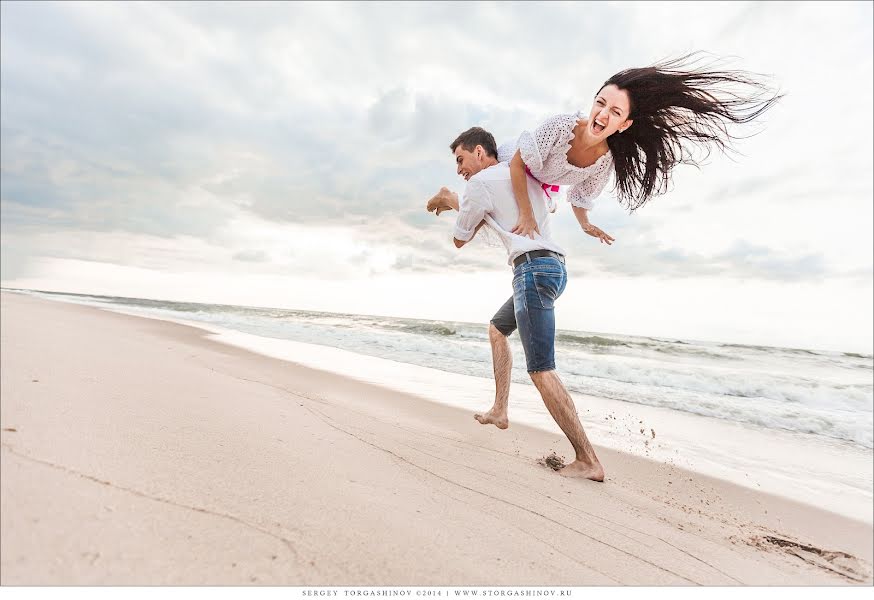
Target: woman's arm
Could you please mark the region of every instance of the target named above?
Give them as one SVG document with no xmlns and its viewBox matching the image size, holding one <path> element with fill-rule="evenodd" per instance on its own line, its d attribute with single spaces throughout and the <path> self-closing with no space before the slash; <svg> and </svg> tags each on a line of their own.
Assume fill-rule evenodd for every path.
<svg viewBox="0 0 874 600">
<path fill-rule="evenodd" d="M 593 237 L 599 238 L 601 242 L 610 245 L 616 240 L 597 227 L 590 223 L 587 216 L 588 210 L 577 206 L 572 206 L 573 211 L 584 232 Z"/>
<path fill-rule="evenodd" d="M 534 238 L 534 232 L 540 233 L 536 222 L 528 193 L 526 167 L 521 157 L 521 153 L 517 150 L 510 162 L 509 166 L 510 170 L 512 187 L 519 211 L 519 219 L 516 225 L 511 232 L 518 235 Z"/>
</svg>

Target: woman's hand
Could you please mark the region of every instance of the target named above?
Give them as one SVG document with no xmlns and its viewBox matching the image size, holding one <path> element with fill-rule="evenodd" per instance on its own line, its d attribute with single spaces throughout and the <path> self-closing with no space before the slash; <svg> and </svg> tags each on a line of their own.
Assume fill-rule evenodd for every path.
<svg viewBox="0 0 874 600">
<path fill-rule="evenodd" d="M 511 184 L 519 212 L 519 218 L 516 225 L 511 232 L 518 235 L 534 239 L 534 233 L 540 234 L 533 211 L 527 188 L 528 178 L 525 164 L 521 157 L 521 153 L 518 149 L 510 161 Z"/>
<path fill-rule="evenodd" d="M 591 236 L 599 239 L 602 243 L 606 243 L 611 246 L 614 238 L 610 236 L 597 227 L 591 224 L 588 219 L 588 210 L 584 208 L 572 205 L 573 212 L 584 232 Z"/>
<path fill-rule="evenodd" d="M 608 245 L 612 245 L 612 242 L 616 240 L 610 236 L 603 231 L 599 228 L 590 223 L 580 224 L 584 232 L 591 236 L 599 239 L 603 243 L 607 243 Z"/>
<path fill-rule="evenodd" d="M 511 231 L 514 234 L 526 237 L 534 238 L 534 233 L 540 234 L 536 221 L 530 212 L 526 214 L 521 214 L 517 223 Z"/>
</svg>

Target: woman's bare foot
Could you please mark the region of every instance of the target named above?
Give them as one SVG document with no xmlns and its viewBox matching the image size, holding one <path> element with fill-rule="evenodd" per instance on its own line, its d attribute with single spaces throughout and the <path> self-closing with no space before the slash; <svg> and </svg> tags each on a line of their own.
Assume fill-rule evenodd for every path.
<svg viewBox="0 0 874 600">
<path fill-rule="evenodd" d="M 487 413 L 474 415 L 475 419 L 482 424 L 493 424 L 500 429 L 507 429 L 509 425 L 507 415 L 499 415 L 490 410 Z"/>
<path fill-rule="evenodd" d="M 575 477 L 584 478 L 599 482 L 603 482 L 605 474 L 603 468 L 598 461 L 593 464 L 584 463 L 576 459 L 575 461 L 564 467 L 558 471 L 559 474 L 568 477 Z"/>
</svg>

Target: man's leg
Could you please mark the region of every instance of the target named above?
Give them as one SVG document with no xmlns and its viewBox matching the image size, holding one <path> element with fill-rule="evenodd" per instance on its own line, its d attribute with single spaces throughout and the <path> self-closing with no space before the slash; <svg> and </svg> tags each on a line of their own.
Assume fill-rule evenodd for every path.
<svg viewBox="0 0 874 600">
<path fill-rule="evenodd" d="M 512 357 L 509 343 L 507 337 L 498 330 L 494 325 L 490 323 L 489 330 L 489 337 L 491 345 L 496 390 L 494 404 L 488 412 L 475 414 L 475 418 L 482 424 L 494 424 L 500 429 L 507 429 L 509 425 L 507 411 L 512 365 Z"/>
<path fill-rule="evenodd" d="M 559 471 L 560 475 L 582 477 L 596 481 L 604 481 L 604 471 L 584 430 L 572 399 L 563 385 L 555 370 L 528 373 L 540 393 L 545 405 L 556 422 L 567 437 L 575 452 L 576 460 Z"/>
<path fill-rule="evenodd" d="M 526 357 L 527 369 L 549 412 L 569 440 L 575 452 L 576 460 L 560 471 L 563 475 L 581 477 L 603 482 L 604 471 L 586 435 L 575 408 L 573 401 L 555 371 L 555 335 L 554 302 L 563 293 L 567 280 L 566 271 L 563 264 L 554 259 L 535 259 L 536 265 L 529 263 L 519 268 L 514 278 L 514 298 L 516 309 L 516 317 Z"/>
<path fill-rule="evenodd" d="M 516 327 L 512 296 L 499 310 L 492 319 L 489 326 L 489 337 L 492 353 L 496 391 L 494 405 L 488 412 L 473 415 L 482 424 L 493 424 L 502 429 L 507 429 L 509 425 L 507 412 L 512 366 L 512 355 L 509 343 L 508 337 Z"/>
</svg>

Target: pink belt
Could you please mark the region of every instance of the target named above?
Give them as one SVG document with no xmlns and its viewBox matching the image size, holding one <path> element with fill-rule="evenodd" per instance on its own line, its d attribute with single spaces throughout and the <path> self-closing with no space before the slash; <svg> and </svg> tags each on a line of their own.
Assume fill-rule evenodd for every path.
<svg viewBox="0 0 874 600">
<path fill-rule="evenodd" d="M 530 169 L 526 165 L 525 170 L 526 174 L 540 184 L 545 193 L 547 197 L 551 200 L 550 191 L 556 193 L 560 191 L 560 187 L 557 185 L 548 184 L 544 183 L 539 180 L 531 173 Z"/>
</svg>

